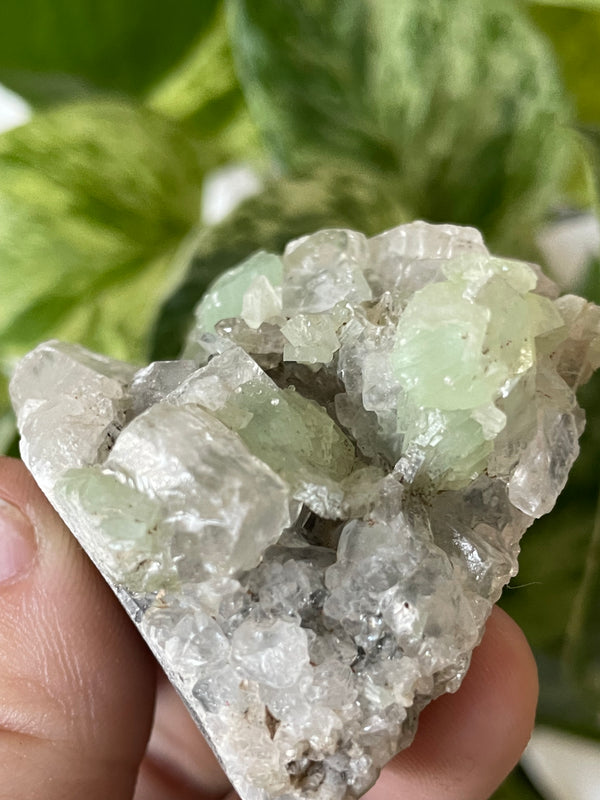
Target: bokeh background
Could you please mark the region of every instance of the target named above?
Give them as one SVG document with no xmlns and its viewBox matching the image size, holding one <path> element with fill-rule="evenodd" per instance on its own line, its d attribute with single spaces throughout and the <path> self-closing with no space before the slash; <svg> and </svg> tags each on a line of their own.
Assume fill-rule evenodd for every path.
<svg viewBox="0 0 600 800">
<path fill-rule="evenodd" d="M 600 0 L 310 0 L 182 0 L 170 5 L 155 0 L 1 0 L 0 19 L 0 451 L 16 453 L 15 429 L 6 386 L 15 360 L 44 338 L 60 337 L 137 363 L 177 355 L 195 304 L 212 278 L 259 248 L 278 250 L 291 238 L 321 227 L 354 227 L 370 234 L 412 219 L 475 225 L 496 253 L 538 261 L 563 287 L 600 302 L 600 237 L 597 214 L 600 167 Z M 556 510 L 525 535 L 520 573 L 505 592 L 502 603 L 524 628 L 535 651 L 541 677 L 539 725 L 522 763 L 495 796 L 496 800 L 599 800 L 600 788 L 600 534 L 597 511 L 600 446 L 600 380 L 594 380 L 583 393 L 588 420 L 581 456 Z"/>
</svg>

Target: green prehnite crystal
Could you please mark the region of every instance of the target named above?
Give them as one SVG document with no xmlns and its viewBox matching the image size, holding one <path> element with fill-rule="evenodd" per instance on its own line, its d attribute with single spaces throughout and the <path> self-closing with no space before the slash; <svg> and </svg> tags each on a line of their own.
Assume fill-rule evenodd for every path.
<svg viewBox="0 0 600 800">
<path fill-rule="evenodd" d="M 339 481 L 351 472 L 355 461 L 354 445 L 321 407 L 314 402 L 303 397 L 292 386 L 283 390 L 266 386 L 261 380 L 246 382 L 239 392 L 234 393 L 224 408 L 218 414 L 222 421 L 237 420 L 242 413 L 249 416 L 241 425 L 232 424 L 231 429 L 236 430 L 251 452 L 257 455 L 278 473 L 295 483 L 294 473 L 306 472 L 315 482 L 319 475 Z"/>
<path fill-rule="evenodd" d="M 248 288 L 244 293 L 242 301 L 242 308 L 239 315 L 250 328 L 257 329 L 265 322 L 269 320 L 281 320 L 282 314 L 281 290 L 276 288 L 266 276 L 262 274 L 254 277 Z"/>
<path fill-rule="evenodd" d="M 574 296 L 557 297 L 557 288 L 533 265 L 492 256 L 475 229 L 414 222 L 369 238 L 356 231 L 324 230 L 290 243 L 282 256 L 258 253 L 217 279 L 199 305 L 183 358 L 138 369 L 56 341 L 41 345 L 18 365 L 11 387 L 27 465 L 117 593 L 218 754 L 242 800 L 354 800 L 369 789 L 385 762 L 412 741 L 419 711 L 431 699 L 459 687 L 492 605 L 516 571 L 520 537 L 533 520 L 552 508 L 577 454 L 584 419 L 574 392 L 600 365 L 600 308 Z"/>
<path fill-rule="evenodd" d="M 159 505 L 156 501 L 126 483 L 118 480 L 112 475 L 103 472 L 99 468 L 89 467 L 67 472 L 62 479 L 62 486 L 64 490 L 77 496 L 89 515 L 101 516 L 103 529 L 111 540 L 113 550 L 125 552 L 133 547 L 140 547 L 150 553 L 159 550 L 153 534 L 160 517 Z M 126 517 L 122 513 L 123 508 L 129 509 Z"/>
<path fill-rule="evenodd" d="M 137 590 L 156 590 L 177 584 L 176 572 L 166 549 L 159 525 L 162 515 L 159 501 L 119 479 L 115 474 L 103 471 L 97 465 L 67 471 L 56 484 L 55 491 L 64 498 L 65 505 L 75 504 L 91 517 L 98 520 L 98 532 L 105 544 L 105 567 L 117 581 L 124 574 L 129 575 L 129 584 Z"/>
<path fill-rule="evenodd" d="M 189 377 L 171 396 L 171 401 L 181 405 L 198 404 L 208 409 L 231 430 L 236 432 L 249 450 L 288 483 L 294 498 L 300 500 L 325 517 L 340 517 L 344 491 L 338 483 L 351 473 L 356 462 L 354 445 L 322 407 L 298 393 L 293 386 L 281 389 L 263 372 L 241 348 L 231 348 Z"/>
<path fill-rule="evenodd" d="M 276 541 L 281 531 L 289 522 L 289 499 L 287 486 L 269 467 L 266 462 L 255 458 L 236 435 L 199 405 L 177 405 L 164 401 L 153 405 L 130 422 L 102 464 L 102 471 L 87 468 L 69 471 L 61 480 L 58 490 L 79 497 L 82 509 L 96 519 L 125 573 L 131 575 L 130 586 L 140 589 L 141 577 L 148 576 L 144 589 L 156 588 L 155 573 L 169 575 L 169 586 L 174 574 L 185 580 L 191 571 L 205 577 L 227 575 L 256 566 L 265 548 Z M 129 556 L 145 566 L 141 573 L 124 562 L 123 552 L 129 542 Z M 265 503 L 259 506 L 250 500 L 254 496 L 261 496 Z M 182 553 L 198 553 L 198 558 L 182 559 Z"/>
<path fill-rule="evenodd" d="M 398 430 L 404 435 L 403 446 L 405 453 L 423 453 L 421 468 L 438 488 L 457 488 L 468 484 L 486 466 L 486 459 L 493 449 L 492 442 L 504 427 L 507 418 L 495 404 L 510 392 L 512 381 L 533 367 L 537 357 L 537 341 L 554 333 L 552 343 L 555 348 L 567 334 L 563 319 L 550 299 L 533 293 L 537 283 L 536 274 L 525 264 L 497 259 L 458 258 L 443 269 L 449 280 L 427 284 L 411 297 L 399 318 L 391 357 L 392 369 L 402 388 L 402 399 L 398 408 Z"/>
<path fill-rule="evenodd" d="M 256 327 L 270 316 L 277 316 L 277 296 L 276 289 L 282 285 L 283 266 L 281 260 L 278 256 L 259 251 L 241 264 L 220 276 L 211 286 L 196 310 L 197 326 L 204 331 L 212 331 L 219 320 L 243 317 L 245 304 L 245 312 L 250 320 L 248 324 L 252 327 Z M 266 314 L 264 318 L 257 322 L 257 318 Z M 279 313 L 281 308 L 281 302 L 279 298 Z M 248 292 L 248 299 L 243 300 Z"/>
</svg>

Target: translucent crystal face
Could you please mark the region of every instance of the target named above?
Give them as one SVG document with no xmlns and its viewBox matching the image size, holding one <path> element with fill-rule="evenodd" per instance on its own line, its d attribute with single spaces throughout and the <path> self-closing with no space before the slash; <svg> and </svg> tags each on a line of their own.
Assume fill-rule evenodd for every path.
<svg viewBox="0 0 600 800">
<path fill-rule="evenodd" d="M 290 243 L 282 256 L 260 252 L 219 278 L 201 301 L 182 361 L 158 362 L 140 370 L 56 341 L 41 345 L 20 363 L 10 387 L 22 435 L 22 454 L 41 485 L 122 600 L 220 758 L 244 800 L 340 800 L 359 796 L 371 786 L 384 762 L 412 740 L 419 711 L 430 699 L 459 686 L 493 603 L 517 568 L 518 539 L 533 519 L 551 509 L 576 456 L 583 420 L 574 392 L 600 363 L 600 309 L 576 297 L 560 297 L 535 266 L 491 256 L 476 230 L 416 222 L 368 239 L 356 231 L 325 230 Z"/>
</svg>

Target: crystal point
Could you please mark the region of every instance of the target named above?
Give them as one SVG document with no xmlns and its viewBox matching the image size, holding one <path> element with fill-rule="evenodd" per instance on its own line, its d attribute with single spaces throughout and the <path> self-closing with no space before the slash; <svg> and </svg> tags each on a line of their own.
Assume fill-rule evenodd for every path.
<svg viewBox="0 0 600 800">
<path fill-rule="evenodd" d="M 491 256 L 477 230 L 416 221 L 368 239 L 356 231 L 324 230 L 290 243 L 282 257 L 260 252 L 218 278 L 200 302 L 182 361 L 155 363 L 141 370 L 56 341 L 40 345 L 18 365 L 10 388 L 22 436 L 22 454 L 38 481 L 118 595 L 218 755 L 242 800 L 351 800 L 367 791 L 388 759 L 412 741 L 420 710 L 432 699 L 459 686 L 493 603 L 516 571 L 520 537 L 535 518 L 551 510 L 576 456 L 584 418 L 573 393 L 600 364 L 600 308 L 573 296 L 561 297 L 536 266 Z"/>
</svg>

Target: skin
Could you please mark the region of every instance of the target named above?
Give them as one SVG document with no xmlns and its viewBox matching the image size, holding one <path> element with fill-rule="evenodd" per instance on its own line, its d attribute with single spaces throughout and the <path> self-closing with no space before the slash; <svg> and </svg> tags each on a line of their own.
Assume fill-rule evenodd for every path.
<svg viewBox="0 0 600 800">
<path fill-rule="evenodd" d="M 0 800 L 169 800 L 236 800 L 236 796 L 197 729 L 112 594 L 40 492 L 21 462 L 5 458 L 0 459 L 0 498 L 20 510 L 31 523 L 31 559 L 19 575 L 0 586 Z M 414 744 L 391 761 L 367 796 L 367 800 L 486 800 L 514 766 L 527 742 L 533 725 L 537 695 L 537 676 L 532 654 L 522 632 L 504 612 L 495 608 L 464 683 L 456 694 L 443 696 L 424 711 Z"/>
</svg>

